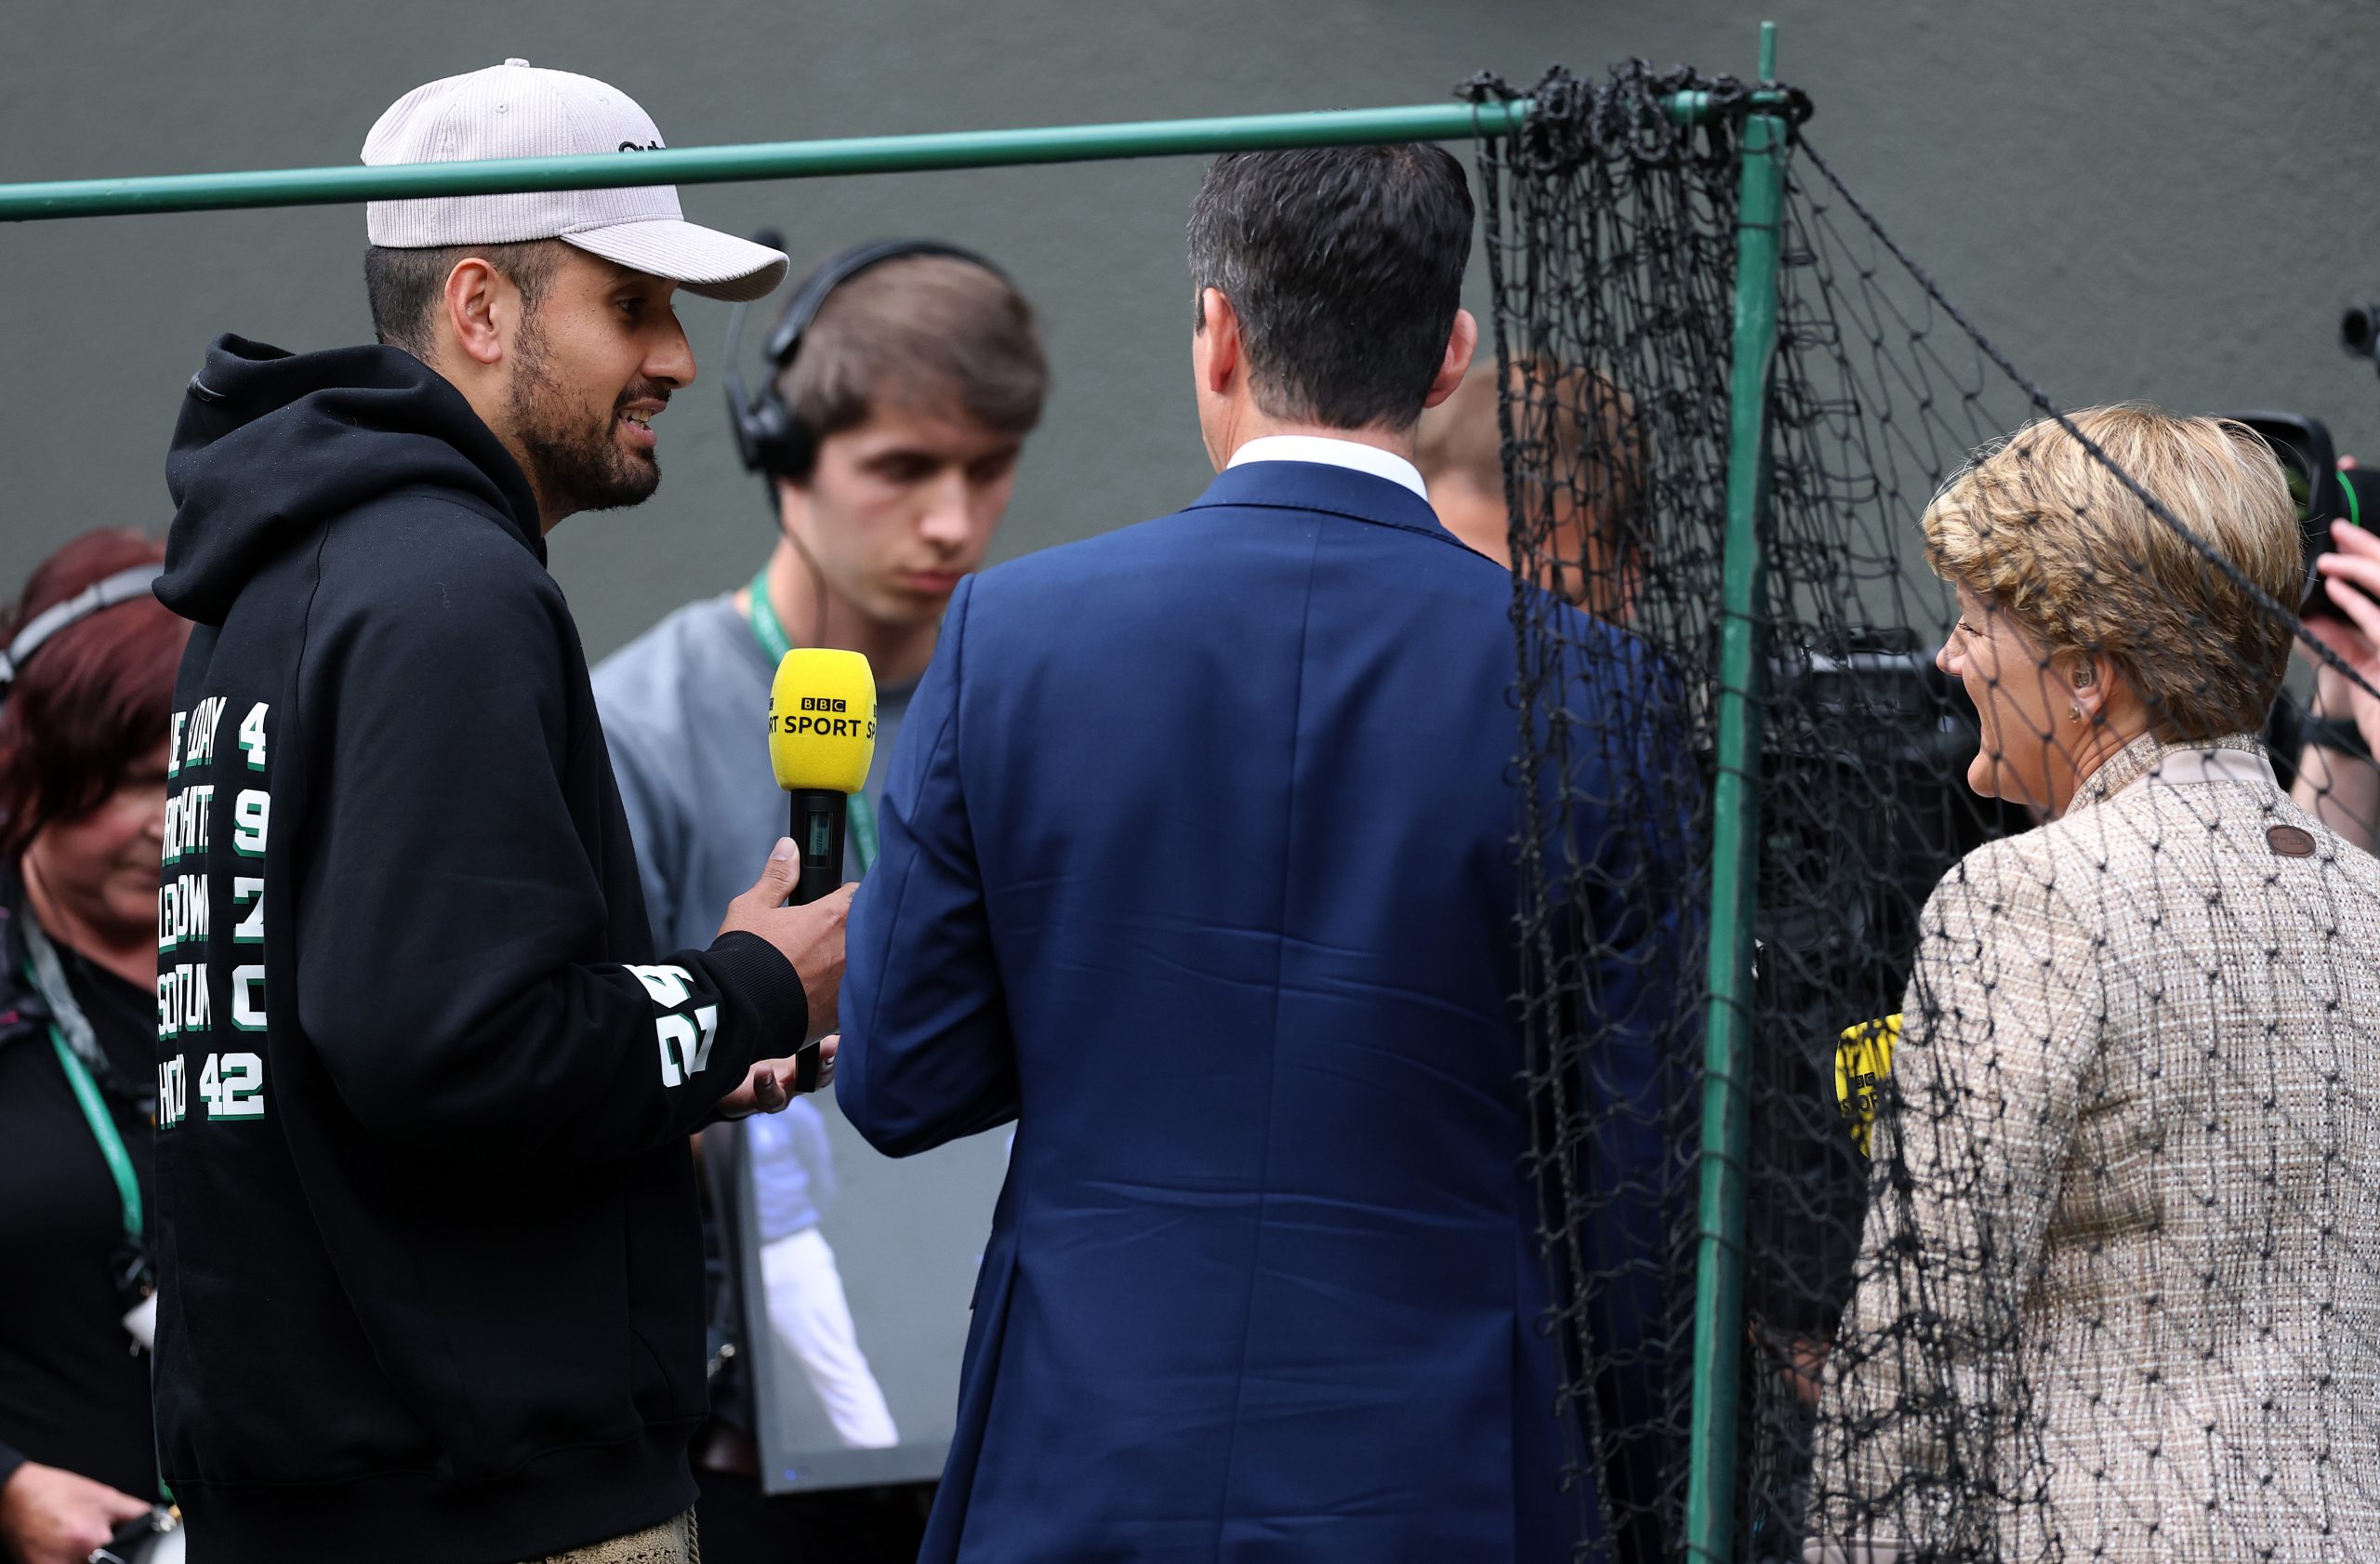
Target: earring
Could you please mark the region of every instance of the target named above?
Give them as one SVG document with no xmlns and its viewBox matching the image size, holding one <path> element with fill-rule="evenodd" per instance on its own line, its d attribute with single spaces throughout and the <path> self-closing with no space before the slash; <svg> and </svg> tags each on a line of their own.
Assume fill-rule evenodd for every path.
<svg viewBox="0 0 2380 1564">
<path fill-rule="evenodd" d="M 2082 715 L 2078 703 L 2069 705 L 2069 721 L 2077 722 L 2081 721 Z"/>
</svg>

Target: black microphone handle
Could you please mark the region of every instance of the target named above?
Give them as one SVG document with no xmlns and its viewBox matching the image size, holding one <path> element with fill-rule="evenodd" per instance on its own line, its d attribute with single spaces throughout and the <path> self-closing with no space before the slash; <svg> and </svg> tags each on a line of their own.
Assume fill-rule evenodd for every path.
<svg viewBox="0 0 2380 1564">
<path fill-rule="evenodd" d="M 796 844 L 801 868 L 790 902 L 796 906 L 819 900 L 840 887 L 843 881 L 843 862 L 849 795 L 832 789 L 791 789 L 789 834 Z"/>
</svg>

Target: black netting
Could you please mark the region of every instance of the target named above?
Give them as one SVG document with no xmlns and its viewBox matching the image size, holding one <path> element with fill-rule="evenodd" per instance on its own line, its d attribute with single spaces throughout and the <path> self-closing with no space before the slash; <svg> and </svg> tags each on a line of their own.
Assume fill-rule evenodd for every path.
<svg viewBox="0 0 2380 1564">
<path fill-rule="evenodd" d="M 1785 156 L 1778 346 L 1767 383 L 1759 526 L 1756 959 L 1743 1034 L 1751 1124 L 1739 1372 L 1717 1395 L 1735 1408 L 1733 1558 L 2340 1558 L 2380 1557 L 2380 862 L 2369 853 L 2380 787 L 2355 724 L 2380 732 L 2380 610 L 2356 604 L 2295 620 L 2322 474 L 2297 484 L 2248 430 L 2133 406 L 2059 414 L 1952 310 L 1797 135 Z M 1539 1179 L 1580 1558 L 1685 1557 L 1712 869 L 1743 85 L 1635 64 L 1594 84 L 1551 73 L 1521 134 L 1483 142 L 1480 166 L 1514 576 L 1526 993 Z M 2326 729 L 2300 754 L 2301 699 L 2276 691 L 2293 645 Z M 2336 572 L 2380 588 L 2380 544 L 2350 538 Z"/>
</svg>

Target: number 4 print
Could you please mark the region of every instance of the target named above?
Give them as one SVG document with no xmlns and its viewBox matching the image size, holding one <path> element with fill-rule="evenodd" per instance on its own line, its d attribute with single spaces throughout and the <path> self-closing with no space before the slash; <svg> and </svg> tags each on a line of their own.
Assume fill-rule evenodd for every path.
<svg viewBox="0 0 2380 1564">
<path fill-rule="evenodd" d="M 266 763 L 267 743 L 265 723 L 269 709 L 268 703 L 258 702 L 253 706 L 238 728 L 238 746 L 245 753 L 247 766 L 253 770 L 263 770 Z"/>
</svg>

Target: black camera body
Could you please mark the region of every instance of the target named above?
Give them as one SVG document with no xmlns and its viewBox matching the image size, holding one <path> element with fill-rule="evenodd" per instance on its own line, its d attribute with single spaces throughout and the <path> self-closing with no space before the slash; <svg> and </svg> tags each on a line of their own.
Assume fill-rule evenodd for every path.
<svg viewBox="0 0 2380 1564">
<path fill-rule="evenodd" d="M 2315 557 L 2332 549 L 2331 524 L 2343 520 L 2359 526 L 2380 526 L 2380 469 L 2339 468 L 2334 440 L 2321 420 L 2280 411 L 2246 411 L 2214 415 L 2244 425 L 2265 441 L 2277 457 L 2296 505 L 2304 550 L 2305 587 L 2297 609 L 2301 617 L 2341 616 L 2313 569 Z M 2366 320 L 2366 328 L 2380 325 L 2380 321 Z M 2368 311 L 2350 312 L 2350 323 Z"/>
</svg>

